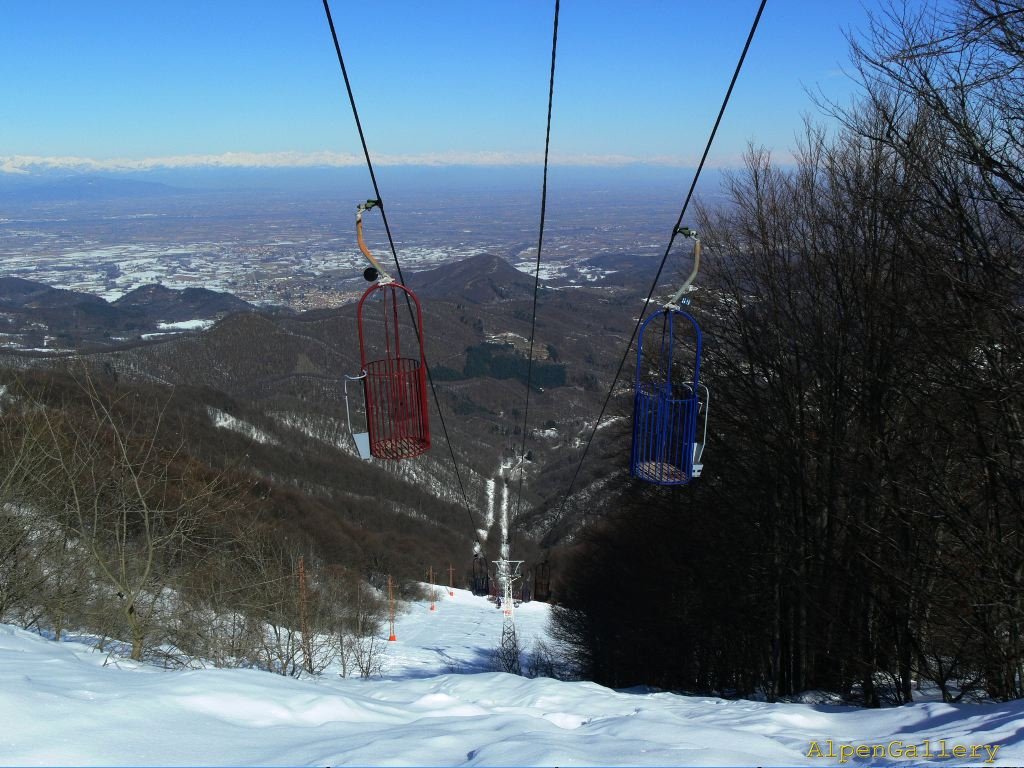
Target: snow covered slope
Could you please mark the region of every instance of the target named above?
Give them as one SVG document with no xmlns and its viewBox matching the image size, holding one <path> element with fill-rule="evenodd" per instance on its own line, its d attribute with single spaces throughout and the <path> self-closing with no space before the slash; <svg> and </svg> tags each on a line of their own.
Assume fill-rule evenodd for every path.
<svg viewBox="0 0 1024 768">
<path fill-rule="evenodd" d="M 1024 765 L 1024 702 L 989 705 L 917 704 L 897 709 L 867 711 L 841 707 L 782 704 L 613 691 L 591 683 L 570 683 L 483 672 L 501 633 L 501 615 L 491 603 L 458 590 L 452 599 L 445 590 L 434 612 L 420 602 L 399 618 L 382 680 L 341 679 L 331 673 L 318 680 L 297 680 L 249 670 L 166 671 L 109 657 L 74 642 L 55 642 L 0 624 L 0 763 L 7 765 L 670 765 L 839 765 L 841 748 L 872 745 L 905 752 L 870 761 L 847 756 L 845 764 L 963 765 Z M 525 650 L 542 633 L 548 610 L 544 604 L 527 604 L 516 614 Z M 951 750 L 962 745 L 969 756 L 958 760 Z M 986 762 L 997 744 L 994 762 Z M 824 757 L 814 757 L 815 743 Z"/>
</svg>

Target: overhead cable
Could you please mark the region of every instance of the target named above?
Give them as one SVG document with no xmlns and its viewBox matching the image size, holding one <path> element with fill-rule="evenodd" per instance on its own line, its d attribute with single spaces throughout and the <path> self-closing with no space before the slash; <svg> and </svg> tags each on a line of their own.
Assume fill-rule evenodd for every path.
<svg viewBox="0 0 1024 768">
<path fill-rule="evenodd" d="M 521 462 L 525 462 L 526 444 L 536 329 L 536 323 L 540 276 L 546 214 L 549 155 L 556 60 L 560 1 L 555 1 L 548 97 L 544 156 L 539 229 L 536 262 L 527 377 L 520 457 Z M 520 463 L 520 468 L 517 499 L 513 521 L 518 517 L 522 501 L 523 477 L 526 468 Z M 509 533 L 509 545 L 512 537 Z"/>
</svg>

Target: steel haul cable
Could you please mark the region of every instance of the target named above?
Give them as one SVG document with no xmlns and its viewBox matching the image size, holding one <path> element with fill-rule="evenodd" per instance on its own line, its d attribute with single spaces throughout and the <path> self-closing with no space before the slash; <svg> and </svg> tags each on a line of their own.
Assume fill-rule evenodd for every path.
<svg viewBox="0 0 1024 768">
<path fill-rule="evenodd" d="M 557 45 L 560 0 L 555 0 L 554 16 L 547 113 L 540 216 L 534 288 L 527 378 L 520 457 L 521 461 L 525 461 L 526 442 L 535 339 L 539 282 L 546 213 L 548 170 L 553 98 Z M 523 477 L 525 469 L 520 465 L 517 501 L 512 522 L 518 517 L 522 500 Z M 510 522 L 509 546 L 511 547 L 511 537 L 512 523 Z"/>
</svg>

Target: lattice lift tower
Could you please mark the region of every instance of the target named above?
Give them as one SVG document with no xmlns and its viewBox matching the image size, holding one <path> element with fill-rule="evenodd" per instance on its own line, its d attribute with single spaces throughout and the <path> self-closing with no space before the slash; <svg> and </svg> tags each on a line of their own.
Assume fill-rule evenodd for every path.
<svg viewBox="0 0 1024 768">
<path fill-rule="evenodd" d="M 519 649 L 514 620 L 514 607 L 515 584 L 520 578 L 520 569 L 524 561 L 503 559 L 495 561 L 496 577 L 502 589 L 502 598 L 503 624 L 501 640 L 498 651 L 500 667 L 502 671 L 517 675 L 521 674 Z"/>
</svg>

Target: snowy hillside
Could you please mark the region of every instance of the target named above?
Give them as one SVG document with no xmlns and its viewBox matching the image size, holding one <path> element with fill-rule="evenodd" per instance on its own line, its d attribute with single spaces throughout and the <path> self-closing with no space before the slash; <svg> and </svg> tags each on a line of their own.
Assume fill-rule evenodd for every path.
<svg viewBox="0 0 1024 768">
<path fill-rule="evenodd" d="M 937 765 L 1019 765 L 1024 763 L 1024 702 L 989 705 L 918 704 L 889 710 L 733 701 L 659 693 L 617 692 L 591 683 L 522 678 L 486 671 L 501 631 L 501 613 L 485 600 L 457 590 L 451 599 L 445 590 L 433 613 L 425 603 L 412 604 L 396 623 L 397 642 L 390 644 L 382 679 L 360 680 L 326 674 L 319 680 L 298 680 L 246 669 L 170 671 L 113 658 L 75 642 L 55 642 L 0 624 L 0 763 L 7 765 L 695 765 L 839 765 L 841 751 L 864 745 L 890 750 L 885 759 L 866 760 L 841 752 L 846 763 Z M 528 603 L 516 615 L 525 650 L 543 633 L 548 606 Z"/>
</svg>

